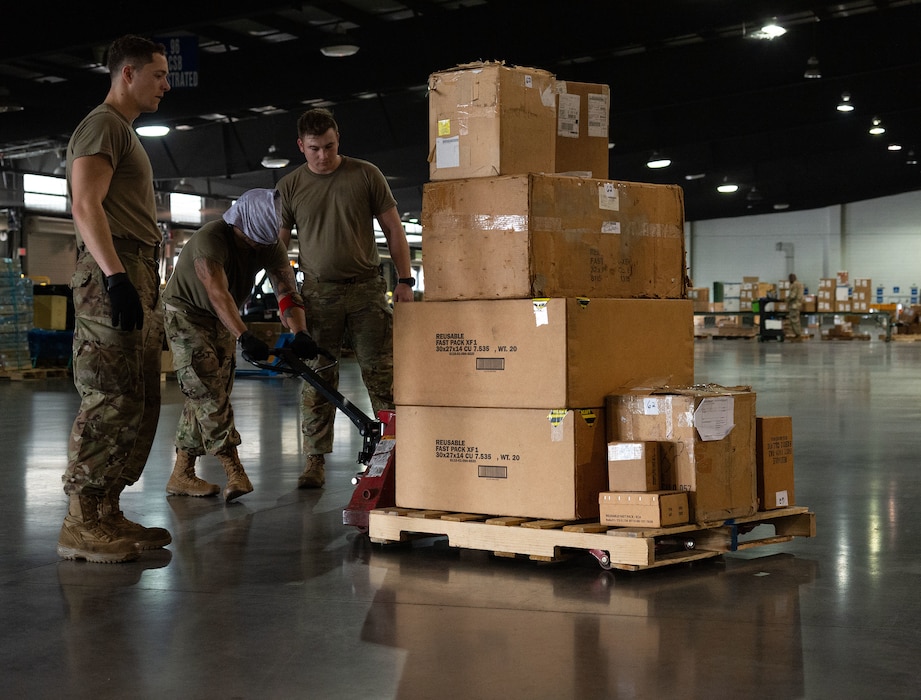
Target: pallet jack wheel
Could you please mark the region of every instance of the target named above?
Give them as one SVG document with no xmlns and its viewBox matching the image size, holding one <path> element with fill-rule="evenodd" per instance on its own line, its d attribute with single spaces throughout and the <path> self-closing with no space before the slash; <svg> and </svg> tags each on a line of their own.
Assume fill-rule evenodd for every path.
<svg viewBox="0 0 921 700">
<path fill-rule="evenodd" d="M 598 549 L 590 549 L 589 552 L 598 562 L 599 566 L 604 570 L 611 570 L 612 566 L 610 556 L 607 551 Z"/>
</svg>

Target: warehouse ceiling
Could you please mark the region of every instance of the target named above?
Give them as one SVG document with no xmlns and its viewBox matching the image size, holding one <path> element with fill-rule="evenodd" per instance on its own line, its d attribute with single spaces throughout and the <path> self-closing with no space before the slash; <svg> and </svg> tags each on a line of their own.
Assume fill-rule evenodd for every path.
<svg viewBox="0 0 921 700">
<path fill-rule="evenodd" d="M 682 185 L 688 221 L 822 207 L 921 189 L 921 0 L 831 3 L 752 0 L 644 0 L 640 2 L 585 0 L 325 0 L 303 3 L 222 1 L 177 5 L 94 2 L 90 18 L 85 4 L 35 2 L 4 9 L 4 40 L 0 44 L 0 104 L 18 103 L 22 111 L 0 111 L 0 171 L 9 172 L 53 172 L 72 127 L 106 95 L 109 77 L 99 68 L 107 43 L 123 33 L 178 39 L 197 50 L 197 65 L 174 66 L 173 87 L 156 114 L 142 115 L 137 124 L 162 122 L 173 128 L 165 138 L 145 140 L 160 188 L 190 187 L 207 196 L 234 196 L 251 187 L 267 187 L 303 160 L 296 146 L 296 116 L 313 104 L 329 105 L 341 125 L 341 152 L 376 162 L 389 178 L 402 212 L 418 214 L 428 176 L 427 80 L 432 72 L 483 59 L 546 69 L 562 80 L 608 84 L 611 90 L 610 179 Z M 361 48 L 353 57 L 332 58 L 319 50 L 331 40 L 356 42 Z M 271 146 L 292 164 L 279 170 L 264 169 L 259 163 Z M 644 165 L 654 150 L 669 156 L 672 166 L 654 171 Z M 781 38 L 764 39 L 761 28 L 773 18 L 788 31 Z M 715 187 L 726 180 L 741 185 L 735 194 L 719 194 Z M 803 77 L 810 57 L 817 59 L 820 78 Z M 835 110 L 845 92 L 856 109 L 848 114 Z M 880 119 L 885 135 L 868 134 L 872 119 Z"/>
</svg>

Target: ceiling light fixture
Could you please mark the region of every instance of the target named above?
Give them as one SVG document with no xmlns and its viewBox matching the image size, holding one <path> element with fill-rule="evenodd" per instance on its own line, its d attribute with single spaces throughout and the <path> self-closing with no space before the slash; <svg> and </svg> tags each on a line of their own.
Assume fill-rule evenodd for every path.
<svg viewBox="0 0 921 700">
<path fill-rule="evenodd" d="M 353 43 L 336 43 L 321 47 L 320 51 L 324 56 L 338 58 L 348 57 L 354 55 L 358 52 L 360 47 Z"/>
<path fill-rule="evenodd" d="M 890 143 L 887 147 L 887 151 L 897 152 L 902 150 L 902 145 L 897 143 Z"/>
<path fill-rule="evenodd" d="M 730 183 L 727 178 L 724 177 L 723 182 L 717 187 L 717 191 L 723 194 L 728 194 L 735 193 L 739 188 L 738 184 Z"/>
<path fill-rule="evenodd" d="M 169 133 L 170 129 L 168 126 L 162 125 L 144 125 L 136 128 L 137 134 L 144 137 L 162 137 Z"/>
<path fill-rule="evenodd" d="M 836 107 L 837 111 L 841 112 L 846 113 L 854 111 L 855 107 L 851 101 L 851 97 L 849 93 L 845 92 L 841 95 L 841 100 Z"/>
<path fill-rule="evenodd" d="M 262 158 L 261 163 L 262 167 L 273 169 L 282 168 L 288 165 L 290 161 L 287 158 L 277 155 L 275 145 L 271 145 L 268 150 L 268 153 Z"/>
<path fill-rule="evenodd" d="M 346 31 L 337 24 L 331 37 L 319 48 L 321 52 L 325 57 L 341 58 L 348 57 L 356 54 L 361 49 L 357 42 L 350 38 Z"/>
<path fill-rule="evenodd" d="M 775 17 L 775 19 L 761 27 L 761 34 L 768 39 L 773 39 L 784 35 L 787 30 L 778 24 Z"/>
<path fill-rule="evenodd" d="M 671 159 L 664 156 L 658 152 L 653 152 L 646 164 L 649 169 L 660 169 L 665 168 L 671 165 Z"/>
<path fill-rule="evenodd" d="M 915 155 L 914 150 L 909 150 L 906 159 L 905 163 L 910 166 L 914 166 L 918 165 L 918 161 Z"/>
<path fill-rule="evenodd" d="M 809 79 L 820 79 L 822 76 L 817 57 L 811 56 L 807 61 L 807 66 L 804 74 L 804 78 Z"/>
<path fill-rule="evenodd" d="M 872 135 L 880 135 L 884 134 L 886 130 L 882 125 L 881 121 L 878 117 L 874 117 L 870 129 L 867 131 Z"/>
</svg>

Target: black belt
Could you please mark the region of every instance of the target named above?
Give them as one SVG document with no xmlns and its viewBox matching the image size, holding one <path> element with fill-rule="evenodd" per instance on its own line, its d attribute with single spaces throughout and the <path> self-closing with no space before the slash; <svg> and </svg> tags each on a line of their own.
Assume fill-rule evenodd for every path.
<svg viewBox="0 0 921 700">
<path fill-rule="evenodd" d="M 145 244 L 134 240 L 119 238 L 112 238 L 114 248 L 118 252 L 134 254 L 140 257 L 145 257 L 157 260 L 160 258 L 160 244 L 153 245 Z"/>
</svg>

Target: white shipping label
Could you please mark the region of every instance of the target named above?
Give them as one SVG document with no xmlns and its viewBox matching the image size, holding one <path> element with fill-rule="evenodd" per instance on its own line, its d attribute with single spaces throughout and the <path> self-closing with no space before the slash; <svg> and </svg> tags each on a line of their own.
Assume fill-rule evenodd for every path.
<svg viewBox="0 0 921 700">
<path fill-rule="evenodd" d="M 694 413 L 694 424 L 700 437 L 704 441 L 722 440 L 733 430 L 734 400 L 731 396 L 703 398 Z"/>
<path fill-rule="evenodd" d="M 607 138 L 609 130 L 608 126 L 609 116 L 609 96 L 604 94 L 596 93 L 588 94 L 588 135 L 591 137 L 602 137 Z"/>
<path fill-rule="evenodd" d="M 435 160 L 437 168 L 452 168 L 460 166 L 460 162 L 459 135 L 454 137 L 440 138 L 436 138 L 436 149 Z"/>
<path fill-rule="evenodd" d="M 548 307 L 549 299 L 533 299 L 533 310 L 535 317 L 535 326 L 549 325 L 549 318 Z"/>
<path fill-rule="evenodd" d="M 606 182 L 598 186 L 599 204 L 599 208 L 603 210 L 619 211 L 619 191 L 613 182 Z"/>
<path fill-rule="evenodd" d="M 643 415 L 660 415 L 660 404 L 658 399 L 654 397 L 647 397 L 643 399 Z"/>
<path fill-rule="evenodd" d="M 642 459 L 643 455 L 643 445 L 640 443 L 617 443 L 608 445 L 608 461 L 628 461 Z"/>
<path fill-rule="evenodd" d="M 601 232 L 607 234 L 621 234 L 621 225 L 619 221 L 606 221 L 602 223 Z"/>
<path fill-rule="evenodd" d="M 578 95 L 568 94 L 558 94 L 557 136 L 571 138 L 578 138 L 580 129 L 580 99 Z"/>
<path fill-rule="evenodd" d="M 775 493 L 775 502 L 777 506 L 789 506 L 789 501 L 788 494 L 787 490 L 783 490 Z"/>
</svg>

